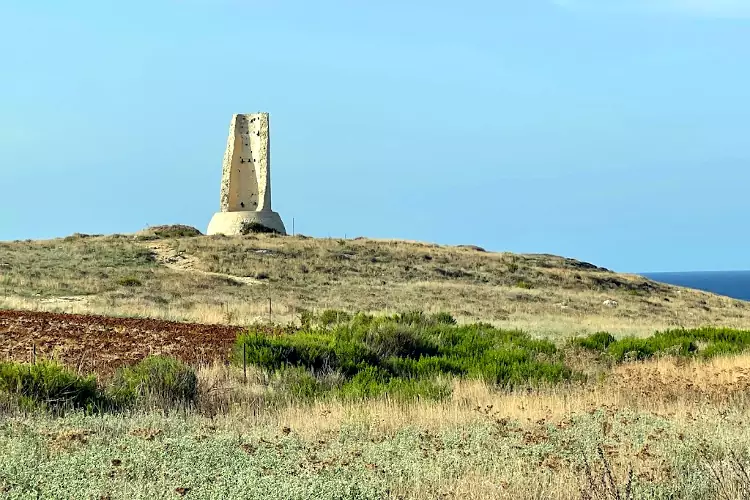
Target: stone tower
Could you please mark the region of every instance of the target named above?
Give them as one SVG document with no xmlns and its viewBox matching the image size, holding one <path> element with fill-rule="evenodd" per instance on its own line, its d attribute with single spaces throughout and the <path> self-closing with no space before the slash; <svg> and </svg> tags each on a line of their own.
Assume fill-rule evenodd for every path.
<svg viewBox="0 0 750 500">
<path fill-rule="evenodd" d="M 240 235 L 245 225 L 258 224 L 286 235 L 284 225 L 278 213 L 271 210 L 270 137 L 268 113 L 236 114 L 232 117 L 226 149 L 223 161 L 223 171 L 221 189 L 220 211 L 214 215 L 209 225 L 207 234 Z"/>
</svg>

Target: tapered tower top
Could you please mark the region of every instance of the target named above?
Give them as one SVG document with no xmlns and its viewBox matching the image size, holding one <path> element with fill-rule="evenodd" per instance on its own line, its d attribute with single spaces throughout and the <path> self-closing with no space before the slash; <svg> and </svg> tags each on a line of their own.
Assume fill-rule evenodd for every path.
<svg viewBox="0 0 750 500">
<path fill-rule="evenodd" d="M 237 114 L 233 115 L 230 125 L 226 149 L 223 161 L 220 203 L 220 212 L 215 215 L 208 229 L 208 234 L 241 234 L 243 225 L 255 223 L 285 234 L 285 228 L 278 214 L 272 211 L 271 204 L 270 145 L 270 133 L 269 114 L 264 112 L 251 114 Z"/>
</svg>

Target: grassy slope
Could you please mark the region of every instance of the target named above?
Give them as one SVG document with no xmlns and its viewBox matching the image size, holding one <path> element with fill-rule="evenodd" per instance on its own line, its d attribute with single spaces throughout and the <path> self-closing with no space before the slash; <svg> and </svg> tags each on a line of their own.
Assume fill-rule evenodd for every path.
<svg viewBox="0 0 750 500">
<path fill-rule="evenodd" d="M 274 321 L 294 321 L 302 309 L 336 308 L 352 311 L 389 312 L 420 309 L 428 312 L 449 311 L 463 321 L 488 321 L 503 327 L 520 327 L 533 334 L 553 337 L 604 330 L 619 334 L 647 334 L 656 329 L 679 326 L 694 327 L 706 324 L 750 328 L 750 305 L 715 295 L 658 284 L 637 276 L 618 274 L 570 259 L 546 255 L 519 255 L 483 252 L 476 249 L 397 241 L 315 239 L 258 235 L 240 238 L 208 237 L 138 240 L 132 236 L 72 237 L 57 240 L 0 243 L 0 307 L 143 316 L 200 322 L 245 324 L 268 317 L 268 295 L 272 296 Z M 608 298 L 620 304 L 614 309 L 602 304 Z"/>
<path fill-rule="evenodd" d="M 0 425 L 0 496 L 11 498 L 144 498 L 185 496 L 189 498 L 617 498 L 600 483 L 605 468 L 598 451 L 607 458 L 616 481 L 624 490 L 629 469 L 633 471 L 636 498 L 739 498 L 750 486 L 743 472 L 750 469 L 750 420 L 748 400 L 750 356 L 742 355 L 708 360 L 663 359 L 617 365 L 585 384 L 562 384 L 525 391 L 504 391 L 475 380 L 454 380 L 449 400 L 403 403 L 387 399 L 295 401 L 273 406 L 262 398 L 275 376 L 252 366 L 246 384 L 241 369 L 217 365 L 198 369 L 199 391 L 207 401 L 216 400 L 216 416 L 193 412 L 170 414 L 156 412 L 88 417 L 77 414 L 58 419 L 40 414 L 3 416 Z M 240 323 L 263 317 L 270 288 L 277 320 L 292 320 L 301 308 L 452 311 L 464 320 L 487 320 L 502 326 L 520 326 L 537 335 L 564 334 L 603 329 L 618 333 L 649 333 L 664 326 L 713 324 L 749 328 L 750 312 L 743 302 L 657 284 L 552 256 L 517 256 L 405 242 L 258 237 L 244 238 L 198 238 L 139 241 L 130 236 L 86 238 L 0 244 L 0 307 L 40 308 Z M 583 353 L 576 368 L 590 368 L 592 360 Z M 616 309 L 601 305 L 606 298 L 620 302 Z"/>
</svg>

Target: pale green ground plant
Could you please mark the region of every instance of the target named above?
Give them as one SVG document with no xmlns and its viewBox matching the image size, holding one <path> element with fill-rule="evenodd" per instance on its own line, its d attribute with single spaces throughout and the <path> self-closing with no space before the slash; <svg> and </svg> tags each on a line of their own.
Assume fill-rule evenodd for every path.
<svg viewBox="0 0 750 500">
<path fill-rule="evenodd" d="M 388 400 L 295 402 L 267 405 L 261 400 L 268 376 L 252 369 L 246 385 L 239 369 L 216 365 L 199 370 L 201 399 L 210 394 L 230 400 L 217 412 L 182 411 L 172 414 L 139 411 L 114 415 L 88 416 L 78 413 L 57 419 L 40 413 L 7 415 L 0 423 L 0 488 L 8 498 L 171 498 L 184 494 L 186 498 L 417 498 L 612 498 L 593 495 L 584 469 L 587 462 L 595 481 L 609 470 L 618 486 L 624 486 L 631 470 L 633 498 L 742 498 L 743 479 L 729 459 L 735 452 L 746 465 L 750 441 L 746 374 L 750 368 L 748 355 L 702 361 L 658 360 L 615 367 L 612 376 L 599 384 L 565 385 L 534 390 L 500 391 L 476 381 L 456 381 L 452 398 L 448 401 L 403 403 Z M 602 449 L 610 468 L 605 468 L 597 452 Z M 721 471 L 723 479 L 717 480 L 714 470 Z"/>
</svg>

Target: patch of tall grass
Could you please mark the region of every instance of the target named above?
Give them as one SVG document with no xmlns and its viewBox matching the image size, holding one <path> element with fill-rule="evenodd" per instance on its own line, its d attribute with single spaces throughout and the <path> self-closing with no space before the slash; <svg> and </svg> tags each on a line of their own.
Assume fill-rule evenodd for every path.
<svg viewBox="0 0 750 500">
<path fill-rule="evenodd" d="M 41 361 L 33 364 L 9 362 L 0 363 L 0 393 L 4 393 L 15 401 L 21 409 L 31 409 L 40 407 L 56 411 L 62 411 L 66 409 L 93 409 L 98 407 L 103 403 L 103 399 L 94 376 L 80 376 L 57 363 L 49 361 Z"/>
<path fill-rule="evenodd" d="M 137 403 L 157 404 L 158 406 L 167 407 L 175 405 L 188 405 L 195 401 L 197 390 L 197 379 L 194 369 L 176 359 L 162 356 L 151 356 L 130 367 L 126 367 L 118 371 L 108 389 L 108 396 L 120 405 L 130 405 Z"/>
<path fill-rule="evenodd" d="M 7 402 L 22 410 L 48 410 L 54 413 L 62 413 L 68 410 L 83 410 L 89 413 L 98 413 L 104 411 L 117 411 L 138 406 L 160 407 L 165 409 L 194 404 L 197 393 L 197 379 L 194 370 L 176 359 L 164 357 L 149 357 L 130 367 L 119 370 L 113 380 L 102 386 L 94 375 L 80 375 L 53 361 L 44 360 L 34 363 L 0 362 L 0 395 Z"/>
</svg>

